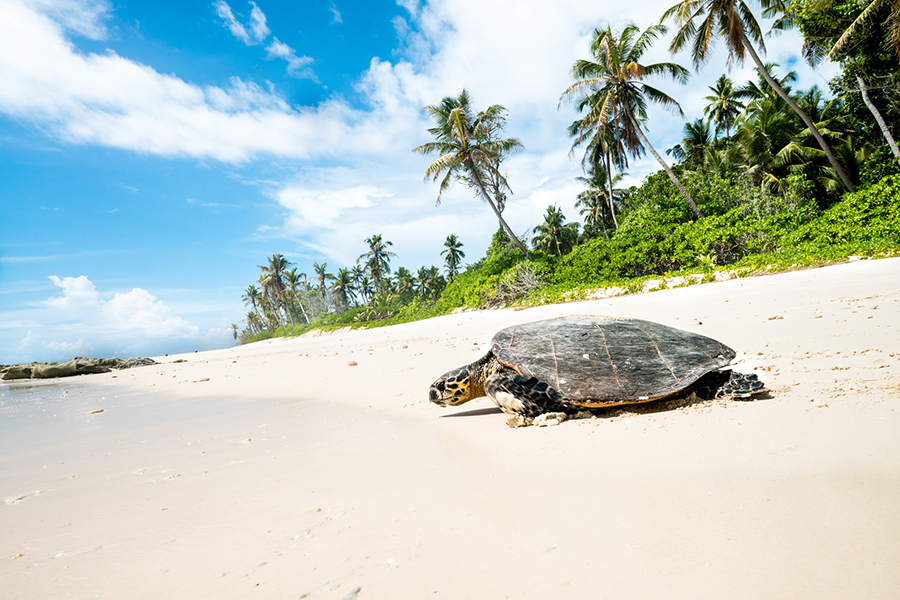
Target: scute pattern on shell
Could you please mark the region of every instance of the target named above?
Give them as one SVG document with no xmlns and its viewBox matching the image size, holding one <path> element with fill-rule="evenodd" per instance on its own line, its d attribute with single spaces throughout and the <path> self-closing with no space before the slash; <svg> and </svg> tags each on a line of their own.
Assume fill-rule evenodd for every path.
<svg viewBox="0 0 900 600">
<path fill-rule="evenodd" d="M 514 326 L 499 331 L 492 340 L 493 355 L 502 363 L 529 377 L 534 377 L 549 384 L 574 404 L 591 407 L 647 401 L 667 396 L 682 390 L 707 373 L 728 365 L 735 356 L 733 349 L 711 338 L 649 321 L 628 318 L 601 316 L 568 316 Z"/>
</svg>

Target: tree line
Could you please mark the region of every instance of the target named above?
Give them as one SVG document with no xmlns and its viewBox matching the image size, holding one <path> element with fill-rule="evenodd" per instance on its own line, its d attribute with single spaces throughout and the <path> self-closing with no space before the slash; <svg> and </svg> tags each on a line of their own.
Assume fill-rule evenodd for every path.
<svg viewBox="0 0 900 600">
<path fill-rule="evenodd" d="M 753 217 L 770 228 L 798 227 L 856 190 L 900 172 L 900 152 L 894 139 L 900 125 L 900 3 L 895 1 L 759 0 L 763 16 L 775 18 L 772 34 L 795 26 L 803 35 L 802 55 L 813 65 L 827 57 L 841 64 L 842 72 L 829 83 L 831 98 L 818 88 L 795 90 L 796 74 L 764 61 L 765 36 L 748 3 L 738 0 L 682 0 L 644 30 L 633 24 L 594 29 L 589 55 L 571 65 L 572 83 L 560 94 L 559 107 L 570 104 L 578 114 L 565 133 L 570 136 L 572 153 L 581 153 L 583 191 L 575 198 L 583 223 L 569 221 L 557 206 L 548 206 L 542 221 L 526 235 L 513 232 L 503 215 L 512 192 L 503 161 L 525 147 L 520 139 L 504 135 L 508 111 L 498 103 L 477 111 L 467 90 L 423 108 L 434 124 L 427 131 L 432 139 L 412 152 L 435 157 L 425 170 L 425 179 L 439 182 L 436 205 L 453 182 L 465 185 L 488 204 L 500 227 L 486 257 L 466 267 L 478 270 L 502 245 L 533 267 L 511 269 L 530 288 L 575 249 L 591 246 L 574 261 L 608 260 L 666 237 L 681 226 L 706 223 L 700 230 L 749 230 L 745 219 Z M 243 297 L 250 307 L 244 337 L 269 329 L 309 323 L 321 315 L 354 312 L 354 320 L 389 318 L 403 306 L 434 303 L 461 272 L 462 244 L 454 234 L 445 241 L 445 275 L 436 267 L 423 267 L 415 274 L 402 267 L 390 274 L 391 242 L 374 235 L 355 266 L 329 275 L 324 264 L 314 263 L 315 274 L 308 278 L 278 253 L 268 258 L 257 285 L 249 286 Z M 670 32 L 666 22 L 674 23 L 674 34 L 665 42 L 671 54 L 688 48 L 695 70 L 707 64 L 714 43 L 724 43 L 729 65 L 753 61 L 757 78 L 736 83 L 723 73 L 708 90 L 703 117 L 684 124 L 682 140 L 660 153 L 647 138 L 648 106 L 653 103 L 684 117 L 678 101 L 649 82 L 660 77 L 684 83 L 692 72 L 675 62 L 645 63 L 644 54 Z M 751 247 L 766 248 L 759 240 L 737 240 L 733 231 L 712 236 L 705 242 L 714 254 L 695 259 L 722 264 Z M 649 154 L 660 164 L 660 172 L 625 190 L 620 186 L 631 160 Z M 674 268 L 686 261 L 661 259 L 654 269 Z M 594 264 L 588 272 L 603 270 Z"/>
</svg>

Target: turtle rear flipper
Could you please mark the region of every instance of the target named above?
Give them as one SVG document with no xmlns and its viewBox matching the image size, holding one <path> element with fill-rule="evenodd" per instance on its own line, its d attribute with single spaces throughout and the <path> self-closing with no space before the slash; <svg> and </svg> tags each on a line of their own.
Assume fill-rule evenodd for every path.
<svg viewBox="0 0 900 600">
<path fill-rule="evenodd" d="M 520 415 L 527 418 L 533 418 L 545 413 L 561 412 L 568 414 L 573 414 L 578 411 L 578 407 L 565 400 L 560 393 L 547 384 L 534 377 L 526 377 L 519 374 L 502 373 L 489 376 L 484 385 L 485 393 L 492 401 L 506 413 L 515 416 Z"/>
<path fill-rule="evenodd" d="M 759 380 L 756 374 L 745 374 L 731 371 L 729 380 L 719 387 L 715 397 L 720 398 L 747 398 L 755 394 L 765 390 L 765 384 Z"/>
</svg>

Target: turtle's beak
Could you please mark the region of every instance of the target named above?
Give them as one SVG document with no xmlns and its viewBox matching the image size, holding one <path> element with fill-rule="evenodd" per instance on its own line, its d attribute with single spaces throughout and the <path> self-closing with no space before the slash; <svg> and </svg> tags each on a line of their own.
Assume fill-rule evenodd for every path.
<svg viewBox="0 0 900 600">
<path fill-rule="evenodd" d="M 448 398 L 444 396 L 445 383 L 444 380 L 438 380 L 431 386 L 429 394 L 429 400 L 434 403 L 442 407 L 446 407 Z"/>
</svg>

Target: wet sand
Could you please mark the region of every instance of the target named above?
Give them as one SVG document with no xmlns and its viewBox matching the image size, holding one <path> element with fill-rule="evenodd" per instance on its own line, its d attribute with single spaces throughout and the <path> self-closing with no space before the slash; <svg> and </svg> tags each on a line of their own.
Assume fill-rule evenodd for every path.
<svg viewBox="0 0 900 600">
<path fill-rule="evenodd" d="M 232 349 L 156 359 L 166 364 L 65 380 L 0 384 L 0 577 L 4 598 L 479 598 L 742 599 L 897 598 L 900 587 L 900 259 L 884 259 L 587 302 L 508 310 L 463 313 L 395 327 L 270 341 Z M 715 337 L 739 351 L 737 369 L 757 372 L 772 392 L 754 402 L 701 402 L 664 412 L 627 412 L 545 428 L 509 429 L 505 417 L 486 398 L 444 410 L 427 403 L 427 385 L 444 371 L 482 356 L 495 330 L 510 325 L 564 314 L 613 314 L 648 319 Z"/>
</svg>

